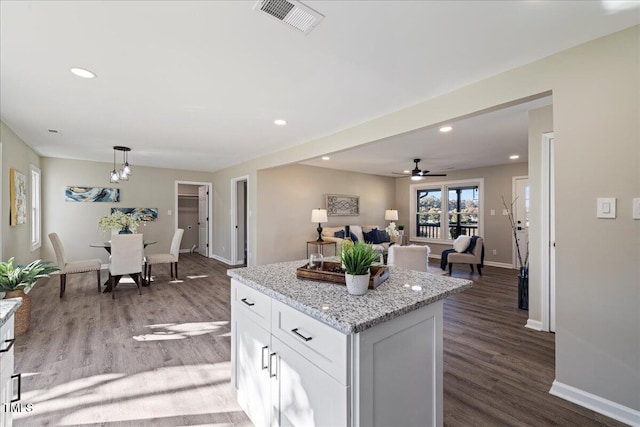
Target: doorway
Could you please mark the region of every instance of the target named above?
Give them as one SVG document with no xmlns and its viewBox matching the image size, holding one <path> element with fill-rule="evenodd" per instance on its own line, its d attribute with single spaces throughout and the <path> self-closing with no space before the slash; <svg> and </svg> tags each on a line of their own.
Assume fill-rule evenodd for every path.
<svg viewBox="0 0 640 427">
<path fill-rule="evenodd" d="M 180 252 L 184 252 L 197 253 L 206 257 L 210 256 L 211 229 L 210 224 L 211 200 L 210 196 L 211 192 L 211 183 L 199 182 L 176 181 L 176 228 L 182 228 L 184 232 L 183 238 L 181 244 Z"/>
<path fill-rule="evenodd" d="M 250 260 L 250 256 L 248 240 L 249 235 L 248 220 L 248 214 L 249 210 L 248 201 L 248 176 L 231 179 L 231 265 L 240 265 L 244 264 L 249 265 Z"/>
</svg>

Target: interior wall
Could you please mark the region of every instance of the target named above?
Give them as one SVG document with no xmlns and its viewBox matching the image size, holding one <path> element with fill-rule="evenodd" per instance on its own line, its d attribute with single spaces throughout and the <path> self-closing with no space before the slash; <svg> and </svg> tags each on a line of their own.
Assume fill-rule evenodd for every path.
<svg viewBox="0 0 640 427">
<path fill-rule="evenodd" d="M 40 156 L 36 153 L 9 128 L 5 123 L 0 121 L 0 140 L 2 144 L 2 211 L 0 215 L 2 223 L 0 229 L 1 234 L 0 238 L 2 247 L 1 253 L 4 261 L 14 256 L 16 263 L 25 264 L 41 257 L 41 249 L 31 250 L 31 218 L 29 213 L 31 209 L 30 190 L 31 183 L 30 164 L 41 169 Z M 10 182 L 9 178 L 11 167 L 26 175 L 27 195 L 27 223 L 10 227 L 10 194 L 9 190 Z M 42 170 L 41 180 L 43 184 L 46 179 L 47 175 Z M 45 235 L 43 234 L 43 244 Z M 53 258 L 45 258 L 51 260 Z"/>
<path fill-rule="evenodd" d="M 376 224 L 384 228 L 384 211 L 391 208 L 394 202 L 395 194 L 394 178 L 384 177 L 302 165 L 291 165 L 281 167 L 263 170 L 258 172 L 259 187 L 258 206 L 271 206 L 271 208 L 261 210 L 258 226 L 261 241 L 271 242 L 259 247 L 258 255 L 261 263 L 265 263 L 305 259 L 307 249 L 306 242 L 317 239 L 317 223 L 310 222 L 312 209 L 326 208 L 325 194 L 343 194 L 360 196 L 360 216 L 329 216 L 323 227 L 333 227 L 351 224 Z"/>
<path fill-rule="evenodd" d="M 482 211 L 484 222 L 483 238 L 485 243 L 485 262 L 489 262 L 512 265 L 513 240 L 510 225 L 507 217 L 502 215 L 503 206 L 502 195 L 509 204 L 512 197 L 512 177 L 517 176 L 526 176 L 528 172 L 527 163 L 520 162 L 496 166 L 455 171 L 447 171 L 447 177 L 426 177 L 421 181 L 413 181 L 408 177 L 396 178 L 396 206 L 399 211 L 399 217 L 398 224 L 404 224 L 407 228 L 405 233 L 411 236 L 412 223 L 415 219 L 409 210 L 410 206 L 411 185 L 427 183 L 480 178 L 484 178 L 484 204 Z M 452 248 L 452 243 L 434 243 L 430 242 L 426 244 L 431 248 L 432 255 L 439 255 L 443 250 Z M 495 215 L 490 215 L 491 210 L 495 210 Z M 492 251 L 496 249 L 496 256 Z"/>
<path fill-rule="evenodd" d="M 42 254 L 45 259 L 55 259 L 52 247 L 47 235 L 50 231 L 58 233 L 64 245 L 68 259 L 100 258 L 105 265 L 108 261 L 108 253 L 103 248 L 90 248 L 89 244 L 108 240 L 108 234 L 98 230 L 98 221 L 101 216 L 109 214 L 111 207 L 135 207 L 158 208 L 158 221 L 144 222 L 137 231 L 144 234 L 145 240 L 158 241 L 144 250 L 148 254 L 168 252 L 175 229 L 175 180 L 211 182 L 211 173 L 154 168 L 133 165 L 133 174 L 128 182 L 117 184 L 109 184 L 107 173 L 113 166 L 107 163 L 51 158 L 42 158 L 43 189 L 43 239 Z M 78 186 L 120 188 L 120 203 L 91 203 L 65 202 L 65 190 L 67 186 Z"/>
<path fill-rule="evenodd" d="M 543 216 L 547 214 L 542 211 L 542 134 L 553 131 L 553 106 L 547 106 L 529 111 L 529 126 L 528 149 L 530 196 L 530 221 L 529 236 L 542 236 L 542 224 Z M 530 268 L 529 279 L 529 321 L 542 322 L 542 279 L 539 268 Z M 529 239 L 530 266 L 541 266 L 543 249 L 541 239 Z"/>
<path fill-rule="evenodd" d="M 228 217 L 230 207 L 229 178 L 250 175 L 249 202 L 256 215 L 249 218 L 250 251 L 273 243 L 259 236 L 256 226 L 260 211 L 268 211 L 269 205 L 256 205 L 256 170 L 298 162 L 428 126 L 436 126 L 446 121 L 538 95 L 554 93 L 553 117 L 556 146 L 556 215 L 557 289 L 556 378 L 562 383 L 634 410 L 640 410 L 640 315 L 637 308 L 640 297 L 640 222 L 631 220 L 631 198 L 640 196 L 639 74 L 640 25 L 558 53 L 543 59 L 488 78 L 418 104 L 330 135 L 217 172 L 213 180 L 227 188 L 216 201 L 216 210 Z M 619 215 L 616 220 L 595 220 L 596 197 L 613 196 L 618 197 Z M 228 245 L 230 233 L 219 234 L 218 247 Z"/>
</svg>

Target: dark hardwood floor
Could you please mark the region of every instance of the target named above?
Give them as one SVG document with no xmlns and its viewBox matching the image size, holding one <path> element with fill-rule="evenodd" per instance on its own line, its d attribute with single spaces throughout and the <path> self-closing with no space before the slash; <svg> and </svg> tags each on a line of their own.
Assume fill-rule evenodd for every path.
<svg viewBox="0 0 640 427">
<path fill-rule="evenodd" d="M 107 294 L 97 294 L 93 274 L 76 274 L 68 277 L 66 293 L 61 300 L 58 296 L 58 277 L 43 280 L 32 290 L 33 308 L 31 330 L 16 340 L 16 371 L 24 374 L 22 404 L 32 403 L 32 411 L 14 414 L 15 426 L 63 425 L 68 426 L 124 426 L 251 425 L 235 401 L 230 381 L 230 304 L 228 265 L 193 254 L 183 254 L 180 258 L 181 282 L 170 282 L 168 264 L 154 269 L 156 281 L 139 296 L 134 285 L 117 287 L 115 301 Z M 486 267 L 482 279 L 463 268 L 454 268 L 454 276 L 474 279 L 474 287 L 446 300 L 444 314 L 444 419 L 447 426 L 574 426 L 623 425 L 548 394 L 554 375 L 554 335 L 524 329 L 527 313 L 516 308 L 516 276 L 515 271 Z"/>
</svg>

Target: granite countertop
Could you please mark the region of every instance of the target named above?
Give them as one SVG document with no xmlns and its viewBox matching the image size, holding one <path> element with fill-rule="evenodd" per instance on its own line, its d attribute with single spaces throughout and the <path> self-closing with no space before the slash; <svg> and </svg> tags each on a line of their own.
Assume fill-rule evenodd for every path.
<svg viewBox="0 0 640 427">
<path fill-rule="evenodd" d="M 390 267 L 390 277 L 375 289 L 370 289 L 364 296 L 354 296 L 347 293 L 346 286 L 325 282 L 300 279 L 296 278 L 296 268 L 304 266 L 307 260 L 302 260 L 228 270 L 227 274 L 245 284 L 334 328 L 345 334 L 361 332 L 378 324 L 402 315 L 469 288 L 472 284 L 471 280 L 458 279 L 431 273 L 408 270 L 397 267 Z"/>
<path fill-rule="evenodd" d="M 22 298 L 12 298 L 8 299 L 0 299 L 0 326 L 4 325 L 9 318 L 19 307 L 22 303 Z"/>
</svg>

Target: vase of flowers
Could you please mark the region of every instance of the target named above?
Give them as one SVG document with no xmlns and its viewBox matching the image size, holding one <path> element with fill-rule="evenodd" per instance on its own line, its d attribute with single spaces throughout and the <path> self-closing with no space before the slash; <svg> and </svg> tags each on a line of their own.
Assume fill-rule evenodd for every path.
<svg viewBox="0 0 640 427">
<path fill-rule="evenodd" d="M 121 234 L 128 234 L 135 233 L 140 223 L 140 220 L 130 214 L 126 214 L 120 211 L 116 211 L 108 215 L 102 216 L 98 223 L 99 229 L 105 232 L 110 231 L 114 232 L 117 231 Z"/>
<path fill-rule="evenodd" d="M 513 214 L 513 208 L 516 200 L 512 201 L 510 205 L 508 205 L 503 196 L 502 199 L 503 205 L 507 211 L 507 216 L 510 223 L 515 244 L 517 257 L 519 262 L 520 270 L 518 277 L 518 308 L 528 311 L 528 272 L 529 254 L 528 241 L 524 243 L 525 248 L 521 248 L 517 233 L 519 226 L 516 221 Z"/>
</svg>

